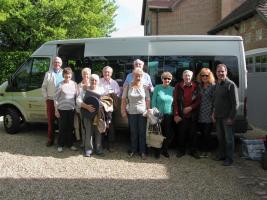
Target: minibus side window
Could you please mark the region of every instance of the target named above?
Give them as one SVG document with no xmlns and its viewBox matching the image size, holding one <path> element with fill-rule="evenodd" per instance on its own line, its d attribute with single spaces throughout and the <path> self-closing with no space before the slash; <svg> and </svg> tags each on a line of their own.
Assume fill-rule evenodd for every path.
<svg viewBox="0 0 267 200">
<path fill-rule="evenodd" d="M 12 87 L 11 87 L 13 91 L 26 91 L 27 88 L 29 84 L 30 77 L 30 73 L 31 69 L 32 59 L 29 59 L 28 61 L 23 64 L 15 74 L 14 78 L 12 82 Z"/>
<path fill-rule="evenodd" d="M 195 79 L 201 68 L 205 67 L 210 68 L 213 72 L 215 77 L 216 68 L 217 64 L 221 63 L 225 63 L 228 69 L 228 77 L 235 82 L 238 87 L 239 85 L 239 73 L 238 62 L 237 57 L 233 56 L 150 56 L 148 64 L 150 69 L 148 70 L 154 85 L 163 83 L 162 82 L 160 77 L 163 71 L 167 71 L 173 74 L 173 80 L 170 85 L 173 85 L 182 80 L 182 74 L 184 70 L 190 70 L 194 72 L 193 80 Z"/>
<path fill-rule="evenodd" d="M 40 88 L 42 84 L 44 77 L 46 71 L 48 71 L 50 63 L 50 58 L 31 58 L 20 67 L 16 72 L 13 79 L 11 88 L 9 88 L 13 91 L 27 91 Z"/>
<path fill-rule="evenodd" d="M 32 67 L 30 79 L 30 83 L 28 87 L 28 90 L 37 89 L 41 87 L 46 71 L 48 71 L 50 63 L 50 58 L 45 58 L 41 57 L 43 58 L 34 58 L 32 63 Z"/>
<path fill-rule="evenodd" d="M 145 63 L 144 67 L 144 71 L 147 71 L 147 56 L 137 56 L 133 55 L 131 56 L 102 56 L 86 57 L 86 59 L 90 60 L 90 62 L 92 66 L 92 73 L 96 73 L 102 76 L 102 71 L 103 67 L 107 66 L 107 65 L 113 68 L 113 73 L 112 78 L 118 82 L 119 86 L 122 86 L 124 81 L 126 78 L 127 74 L 132 72 L 134 60 L 139 59 L 143 60 Z"/>
</svg>

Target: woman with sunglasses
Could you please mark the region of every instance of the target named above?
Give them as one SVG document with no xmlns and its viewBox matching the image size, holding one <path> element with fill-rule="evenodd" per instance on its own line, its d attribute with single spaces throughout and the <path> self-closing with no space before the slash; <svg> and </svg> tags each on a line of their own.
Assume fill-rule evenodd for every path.
<svg viewBox="0 0 267 200">
<path fill-rule="evenodd" d="M 211 149 L 211 141 L 212 121 L 212 99 L 214 91 L 215 85 L 215 79 L 213 74 L 209 68 L 202 68 L 197 76 L 197 81 L 199 82 L 201 99 L 199 113 L 198 119 L 200 132 L 201 132 L 202 144 L 202 149 L 203 153 L 202 153 L 201 157 L 208 157 L 208 153 Z"/>
<path fill-rule="evenodd" d="M 166 138 L 163 143 L 161 151 L 162 155 L 168 158 L 169 158 L 168 147 L 172 140 L 173 136 L 172 127 L 173 117 L 172 112 L 173 92 L 174 89 L 170 84 L 172 80 L 172 74 L 169 72 L 163 72 L 161 75 L 162 84 L 157 85 L 154 89 L 153 95 L 152 98 L 152 108 L 156 107 L 163 115 L 163 119 L 161 125 L 162 129 L 162 133 Z M 160 157 L 160 149 L 156 149 L 155 153 L 155 157 L 158 158 Z"/>
</svg>

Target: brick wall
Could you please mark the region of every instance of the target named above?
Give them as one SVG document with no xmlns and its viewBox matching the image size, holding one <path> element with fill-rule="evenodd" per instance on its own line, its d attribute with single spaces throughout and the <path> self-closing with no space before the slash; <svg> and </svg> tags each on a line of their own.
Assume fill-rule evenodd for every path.
<svg viewBox="0 0 267 200">
<path fill-rule="evenodd" d="M 221 13 L 221 19 L 222 19 L 232 12 L 233 10 L 239 6 L 245 1 L 247 0 L 221 0 L 220 6 L 222 7 L 220 7 Z"/>
<path fill-rule="evenodd" d="M 245 0 L 190 0 L 184 0 L 179 3 L 173 12 L 158 12 L 158 24 L 157 21 L 157 12 L 146 9 L 145 23 L 148 19 L 150 21 L 151 29 L 150 35 L 163 35 L 186 34 L 190 35 L 195 34 L 207 34 L 207 31 L 214 27 L 221 19 L 245 1 Z M 157 23 L 158 25 L 158 33 L 157 30 Z M 146 22 L 145 24 L 145 31 L 146 29 Z M 145 33 L 146 36 L 146 30 Z"/>
<path fill-rule="evenodd" d="M 171 35 L 176 34 L 206 34 L 208 30 L 209 30 L 215 25 L 216 25 L 220 18 L 220 14 L 218 10 L 219 8 L 219 0 L 202 0 L 200 4 L 199 1 L 193 0 L 182 1 L 176 8 L 174 12 L 158 12 L 159 17 L 158 28 L 158 34 L 161 35 L 167 34 Z M 156 35 L 157 23 L 157 13 L 149 11 L 149 17 L 152 23 L 152 35 Z"/>
<path fill-rule="evenodd" d="M 264 23 L 262 19 L 258 15 L 254 15 L 254 16 L 246 20 L 232 26 L 217 33 L 217 35 L 239 35 L 243 37 L 244 41 L 244 46 L 246 51 L 249 50 L 257 48 L 265 48 L 267 45 L 267 27 Z"/>
</svg>

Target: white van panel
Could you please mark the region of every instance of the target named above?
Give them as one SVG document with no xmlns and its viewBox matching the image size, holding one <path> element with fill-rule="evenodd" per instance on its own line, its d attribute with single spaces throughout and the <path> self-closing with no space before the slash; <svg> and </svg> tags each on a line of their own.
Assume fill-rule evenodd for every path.
<svg viewBox="0 0 267 200">
<path fill-rule="evenodd" d="M 242 41 L 156 41 L 152 41 L 149 45 L 149 55 L 182 55 L 180 56 L 186 55 L 190 55 L 201 56 L 206 55 L 213 56 L 217 56 L 221 55 L 226 56 L 235 56 L 239 57 L 240 54 L 239 49 L 239 45 Z"/>
<path fill-rule="evenodd" d="M 148 49 L 148 47 L 147 42 L 139 40 L 128 40 L 122 39 L 120 40 L 109 40 L 111 41 L 103 40 L 96 40 L 86 43 L 85 48 L 85 57 L 88 56 L 107 56 L 126 55 L 124 56 L 131 55 L 147 55 Z M 127 47 L 127 51 L 125 50 Z"/>
<path fill-rule="evenodd" d="M 46 44 L 44 45 L 43 45 L 35 51 L 32 55 L 33 56 L 50 56 L 55 57 L 53 56 L 57 55 L 57 45 L 55 44 Z"/>
</svg>

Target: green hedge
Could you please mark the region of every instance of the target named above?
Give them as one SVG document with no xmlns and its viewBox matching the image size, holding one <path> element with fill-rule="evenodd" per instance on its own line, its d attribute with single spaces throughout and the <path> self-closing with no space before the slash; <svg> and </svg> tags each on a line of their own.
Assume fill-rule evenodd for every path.
<svg viewBox="0 0 267 200">
<path fill-rule="evenodd" d="M 8 79 L 12 73 L 14 73 L 16 69 L 28 59 L 32 52 L 0 52 L 0 72 L 1 70 L 0 77 L 0 83 L 2 83 Z"/>
</svg>

